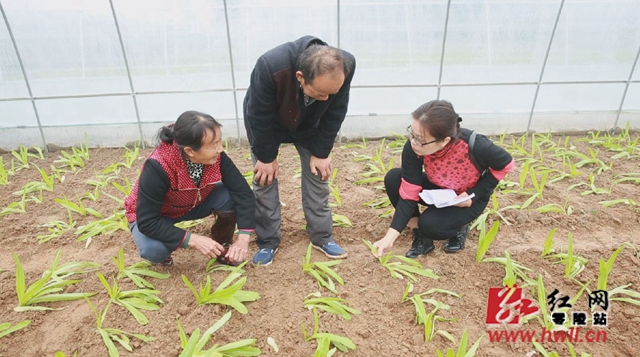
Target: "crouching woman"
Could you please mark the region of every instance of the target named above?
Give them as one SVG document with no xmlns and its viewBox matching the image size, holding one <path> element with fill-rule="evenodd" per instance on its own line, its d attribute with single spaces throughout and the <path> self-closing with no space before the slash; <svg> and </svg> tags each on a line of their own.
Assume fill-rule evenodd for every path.
<svg viewBox="0 0 640 357">
<path fill-rule="evenodd" d="M 223 150 L 221 124 L 209 115 L 194 111 L 187 111 L 181 115 L 174 124 L 161 128 L 158 134 L 160 143 L 145 161 L 139 178 L 124 203 L 133 238 L 141 257 L 155 264 L 169 266 L 173 264 L 172 252 L 179 248 L 193 247 L 209 258 L 217 257 L 220 262 L 238 264 L 246 259 L 250 237 L 255 232 L 255 198 L 251 189 L 238 169 Z M 178 222 L 203 218 L 213 214 L 217 218 L 211 229 L 211 238 L 186 231 L 173 225 Z M 237 218 L 239 230 L 237 241 L 232 244 Z"/>
<path fill-rule="evenodd" d="M 435 249 L 433 240 L 445 240 L 444 249 L 446 253 L 454 253 L 464 249 L 466 239 L 469 233 L 469 224 L 481 214 L 487 205 L 493 191 L 497 184 L 509 172 L 513 170 L 513 159 L 505 150 L 495 145 L 483 135 L 477 135 L 473 141 L 473 156 L 477 162 L 477 168 L 469 154 L 471 131 L 460 127 L 461 119 L 449 102 L 442 100 L 434 100 L 422 105 L 412 113 L 413 121 L 407 129 L 411 136 L 403 148 L 401 168 L 390 169 L 385 178 L 385 188 L 391 202 L 396 209 L 391 225 L 384 237 L 374 243 L 379 255 L 383 255 L 390 250 L 402 230 L 407 226 L 412 229 L 413 237 L 412 247 L 405 255 L 412 258 L 427 254 Z M 472 198 L 448 207 L 438 208 L 432 205 L 427 205 L 418 195 L 424 189 L 453 189 L 459 197 L 475 194 Z M 423 212 L 419 213 L 418 204 L 428 206 Z"/>
</svg>

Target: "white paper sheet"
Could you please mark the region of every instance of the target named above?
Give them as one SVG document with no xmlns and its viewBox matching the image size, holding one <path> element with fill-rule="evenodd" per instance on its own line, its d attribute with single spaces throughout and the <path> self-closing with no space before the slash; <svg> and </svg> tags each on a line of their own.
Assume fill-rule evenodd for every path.
<svg viewBox="0 0 640 357">
<path fill-rule="evenodd" d="M 448 207 L 475 197 L 475 195 L 473 192 L 471 195 L 458 198 L 454 190 L 450 189 L 436 189 L 432 190 L 424 190 L 418 194 L 426 204 L 434 205 L 438 208 Z"/>
</svg>

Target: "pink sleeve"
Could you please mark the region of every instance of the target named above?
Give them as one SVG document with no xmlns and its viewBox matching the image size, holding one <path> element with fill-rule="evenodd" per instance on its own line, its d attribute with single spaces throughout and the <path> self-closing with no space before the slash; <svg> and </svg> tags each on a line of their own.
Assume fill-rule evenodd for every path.
<svg viewBox="0 0 640 357">
<path fill-rule="evenodd" d="M 502 170 L 495 170 L 491 168 L 489 168 L 489 170 L 494 177 L 499 181 L 503 179 L 507 174 L 508 173 L 513 171 L 514 167 L 514 163 L 513 158 L 510 163 L 505 166 Z"/>
<path fill-rule="evenodd" d="M 422 186 L 409 183 L 403 178 L 401 181 L 399 192 L 401 198 L 407 200 L 415 201 L 419 201 L 419 194 L 422 190 Z"/>
</svg>

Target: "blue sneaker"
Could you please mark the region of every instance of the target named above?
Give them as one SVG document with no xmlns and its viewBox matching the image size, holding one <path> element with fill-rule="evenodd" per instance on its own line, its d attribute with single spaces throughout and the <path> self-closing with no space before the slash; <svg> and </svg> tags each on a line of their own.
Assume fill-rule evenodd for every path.
<svg viewBox="0 0 640 357">
<path fill-rule="evenodd" d="M 346 258 L 348 254 L 333 240 L 321 246 L 312 245 L 314 246 L 312 247 L 321 251 L 328 257 L 332 259 L 337 259 Z"/>
<path fill-rule="evenodd" d="M 259 265 L 262 266 L 266 266 L 270 265 L 273 261 L 274 256 L 277 250 L 277 249 L 266 248 L 262 248 L 257 252 L 256 253 L 253 258 L 252 263 L 255 266 Z"/>
</svg>

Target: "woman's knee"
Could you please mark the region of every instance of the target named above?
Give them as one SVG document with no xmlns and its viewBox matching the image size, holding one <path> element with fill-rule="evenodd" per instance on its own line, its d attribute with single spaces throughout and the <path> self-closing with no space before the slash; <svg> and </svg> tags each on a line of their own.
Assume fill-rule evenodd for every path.
<svg viewBox="0 0 640 357">
<path fill-rule="evenodd" d="M 388 191 L 391 190 L 395 190 L 395 191 L 399 190 L 399 188 L 401 183 L 402 173 L 402 169 L 400 168 L 393 168 L 386 173 L 384 180 L 385 189 Z"/>
<path fill-rule="evenodd" d="M 213 209 L 218 210 L 234 210 L 234 205 L 229 191 L 223 183 L 217 183 L 212 193 L 215 194 L 214 201 L 214 205 Z"/>
<path fill-rule="evenodd" d="M 154 245 L 149 245 L 138 247 L 139 251 L 140 257 L 149 261 L 153 263 L 158 263 L 162 262 L 169 257 L 171 253 L 164 245 L 160 243 L 160 245 L 152 244 Z"/>
</svg>

